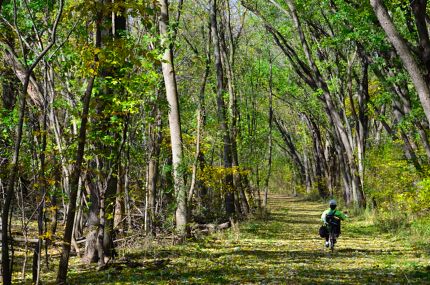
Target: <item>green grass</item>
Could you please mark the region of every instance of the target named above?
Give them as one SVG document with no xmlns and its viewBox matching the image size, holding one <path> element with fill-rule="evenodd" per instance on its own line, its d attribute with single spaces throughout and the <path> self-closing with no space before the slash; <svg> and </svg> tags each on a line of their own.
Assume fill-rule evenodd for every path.
<svg viewBox="0 0 430 285">
<path fill-rule="evenodd" d="M 325 204 L 277 195 L 270 197 L 271 215 L 266 219 L 252 220 L 241 225 L 239 229 L 229 230 L 176 246 L 163 246 L 122 252 L 130 261 L 143 263 L 145 265 L 134 268 L 119 264 L 104 271 L 97 272 L 94 265 L 82 265 L 78 258 L 72 258 L 68 277 L 70 284 L 430 284 L 430 265 L 427 252 L 423 248 L 415 247 L 404 238 L 380 230 L 367 219 L 353 217 L 343 224 L 342 235 L 333 254 L 324 248 L 322 239 L 318 235 L 320 213 L 325 209 Z M 54 284 L 54 269 L 44 275 L 45 284 Z M 164 263 L 160 266 L 153 266 L 160 261 Z M 421 224 L 417 229 L 426 230 Z"/>
</svg>

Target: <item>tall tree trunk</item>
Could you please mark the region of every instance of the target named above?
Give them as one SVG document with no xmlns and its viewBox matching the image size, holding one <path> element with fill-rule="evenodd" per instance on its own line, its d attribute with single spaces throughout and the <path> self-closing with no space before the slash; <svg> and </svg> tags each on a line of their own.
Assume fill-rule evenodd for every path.
<svg viewBox="0 0 430 285">
<path fill-rule="evenodd" d="M 214 50 L 215 65 L 217 78 L 217 108 L 218 118 L 223 136 L 223 156 L 224 166 L 226 173 L 224 181 L 225 189 L 225 205 L 226 213 L 229 217 L 235 214 L 233 176 L 230 172 L 232 165 L 232 150 L 231 152 L 232 145 L 226 115 L 226 111 L 224 99 L 225 85 L 224 71 L 223 70 L 218 30 L 217 17 L 217 0 L 212 0 L 210 15 L 211 27 Z"/>
<path fill-rule="evenodd" d="M 265 181 L 264 191 L 263 204 L 264 211 L 267 211 L 268 200 L 269 186 L 272 168 L 272 161 L 273 139 L 272 135 L 273 123 L 273 59 L 271 53 L 269 56 L 270 67 L 269 82 L 269 97 L 268 120 L 268 126 L 269 130 L 268 139 L 268 164 L 267 175 Z"/>
<path fill-rule="evenodd" d="M 93 75 L 88 82 L 86 91 L 83 98 L 81 118 L 81 122 L 78 139 L 78 146 L 76 154 L 76 159 L 70 179 L 70 192 L 67 217 L 66 222 L 60 259 L 56 282 L 58 284 L 66 284 L 69 257 L 74 226 L 74 222 L 76 206 L 77 195 L 81 173 L 82 164 L 84 159 L 84 155 L 86 140 L 86 131 L 89 113 L 90 101 L 95 79 L 95 75 Z M 95 48 L 101 48 L 101 35 L 100 26 L 102 19 L 101 13 L 99 11 L 95 23 Z M 98 56 L 94 55 L 94 69 L 98 62 Z"/>
<path fill-rule="evenodd" d="M 88 120 L 90 99 L 95 79 L 95 76 L 92 76 L 89 81 L 87 87 L 83 100 L 83 108 L 81 116 L 81 123 L 78 140 L 78 147 L 76 155 L 76 160 L 70 181 L 70 192 L 68 212 L 63 240 L 62 251 L 60 258 L 59 267 L 56 284 L 66 284 L 67 273 L 68 269 L 68 263 L 71 245 L 71 241 L 74 227 L 73 222 L 74 222 L 78 189 L 84 153 L 86 138 L 86 128 Z M 98 28 L 97 31 L 97 42 L 100 42 L 100 34 Z"/>
<path fill-rule="evenodd" d="M 159 27 L 161 39 L 161 43 L 164 49 L 164 53 L 162 59 L 162 69 L 166 91 L 166 95 L 169 106 L 169 115 L 168 113 L 170 133 L 173 169 L 174 187 L 175 191 L 177 207 L 175 216 L 176 220 L 176 230 L 182 235 L 186 235 L 187 217 L 187 192 L 185 186 L 184 175 L 182 170 L 183 164 L 181 123 L 176 79 L 172 46 L 169 39 L 169 33 L 168 29 L 169 23 L 168 0 L 159 0 L 159 3 L 161 10 L 159 21 Z"/>
<path fill-rule="evenodd" d="M 227 12 L 222 14 L 221 19 L 221 23 L 219 26 L 219 38 L 222 63 L 225 71 L 227 88 L 229 95 L 229 102 L 228 106 L 230 121 L 230 134 L 232 157 L 232 165 L 233 169 L 237 169 L 233 175 L 233 182 L 235 191 L 239 194 L 237 198 L 240 206 L 235 208 L 237 208 L 246 215 L 250 212 L 249 205 L 245 193 L 244 187 L 249 186 L 243 183 L 242 175 L 240 171 L 240 167 L 237 142 L 238 130 L 237 122 L 240 115 L 237 100 L 237 96 L 235 88 L 235 82 L 234 67 L 236 47 L 235 43 L 240 35 L 239 32 L 237 38 L 234 38 L 231 23 L 231 10 L 229 1 L 223 1 L 224 6 L 223 9 Z"/>
<path fill-rule="evenodd" d="M 358 80 L 359 87 L 358 98 L 358 116 L 356 119 L 357 142 L 358 172 L 360 180 L 360 188 L 359 193 L 364 195 L 364 180 L 365 175 L 364 162 L 366 149 L 366 145 L 369 133 L 369 125 L 368 108 L 367 106 L 370 99 L 369 93 L 368 72 L 369 62 L 367 56 L 361 46 L 358 47 L 361 60 L 362 77 L 361 80 Z M 353 104 L 353 101 L 350 102 Z"/>
<path fill-rule="evenodd" d="M 151 116 L 155 117 L 155 121 L 149 126 L 150 130 L 149 129 L 150 144 L 148 170 L 148 175 L 147 206 L 147 234 L 155 235 L 156 227 L 155 223 L 156 209 L 156 201 L 158 185 L 159 175 L 159 157 L 161 148 L 162 138 L 162 116 L 161 111 L 158 105 L 158 102 L 154 102 L 153 110 Z M 157 93 L 157 97 L 160 95 Z M 159 101 L 159 97 L 157 101 Z"/>
<path fill-rule="evenodd" d="M 84 153 L 86 138 L 86 130 L 87 126 L 89 109 L 91 94 L 94 84 L 95 76 L 92 76 L 88 82 L 87 89 L 84 95 L 81 118 L 81 126 L 79 131 L 78 144 L 78 149 L 76 153 L 76 160 L 71 179 L 70 184 L 69 210 L 67 215 L 66 226 L 64 233 L 62 250 L 60 259 L 60 263 L 57 276 L 57 284 L 66 284 L 67 271 L 69 264 L 70 245 L 72 240 L 73 224 L 75 218 L 76 202 L 79 184 L 79 178 L 81 174 L 81 169 L 84 158 Z M 98 43 L 100 39 L 100 34 L 97 29 Z"/>
<path fill-rule="evenodd" d="M 11 270 L 12 266 L 9 255 L 9 213 L 13 195 L 14 195 L 14 189 L 17 173 L 18 175 L 18 164 L 20 152 L 22 138 L 24 118 L 25 111 L 26 105 L 26 92 L 29 82 L 31 71 L 27 74 L 24 84 L 23 91 L 20 100 L 20 112 L 17 131 L 15 144 L 9 177 L 5 198 L 2 209 L 1 231 L 2 241 L 2 256 L 1 254 L 2 270 L 3 284 L 10 285 L 12 281 L 12 274 Z"/>
<path fill-rule="evenodd" d="M 197 174 L 199 161 L 201 170 L 203 170 L 204 166 L 204 155 L 201 149 L 201 143 L 203 136 L 203 132 L 205 124 L 206 113 L 205 104 L 205 96 L 207 81 L 209 76 L 210 70 L 210 54 L 211 32 L 211 27 L 209 24 L 208 31 L 208 37 L 206 40 L 207 42 L 205 54 L 205 71 L 203 77 L 202 82 L 199 93 L 197 114 L 196 115 L 197 119 L 197 123 L 196 130 L 197 128 L 196 139 L 196 148 L 195 155 L 192 168 L 192 173 L 190 187 L 188 194 L 188 203 L 190 206 L 195 191 L 196 185 L 201 186 L 202 182 L 197 180 Z"/>
<path fill-rule="evenodd" d="M 43 109 L 42 129 L 38 128 L 38 133 L 41 134 L 41 138 L 38 139 L 41 141 L 41 148 L 39 157 L 40 161 L 39 178 L 40 188 L 39 199 L 37 199 L 38 207 L 37 213 L 38 229 L 38 236 L 39 236 L 37 245 L 35 247 L 33 261 L 32 280 L 34 284 L 40 284 L 40 274 L 41 254 L 42 250 L 44 229 L 45 209 L 45 196 L 47 192 L 47 187 L 46 183 L 45 170 L 46 165 L 45 160 L 45 155 L 47 144 L 47 114 L 48 102 L 46 98 L 47 94 L 45 94 Z"/>
<path fill-rule="evenodd" d="M 409 49 L 407 44 L 398 32 L 395 27 L 382 0 L 370 0 L 370 3 L 373 8 L 378 19 L 388 38 L 393 45 L 402 61 L 406 69 L 409 74 L 417 92 L 425 114 L 429 123 L 430 123 L 430 91 L 428 81 L 422 73 L 418 64 L 415 60 L 412 53 Z"/>
<path fill-rule="evenodd" d="M 415 18 L 415 22 L 417 30 L 419 37 L 420 53 L 419 53 L 422 64 L 426 67 L 427 74 L 424 74 L 428 87 L 430 80 L 430 43 L 428 26 L 426 22 L 427 10 L 427 0 L 415 0 L 411 2 L 411 7 Z"/>
</svg>

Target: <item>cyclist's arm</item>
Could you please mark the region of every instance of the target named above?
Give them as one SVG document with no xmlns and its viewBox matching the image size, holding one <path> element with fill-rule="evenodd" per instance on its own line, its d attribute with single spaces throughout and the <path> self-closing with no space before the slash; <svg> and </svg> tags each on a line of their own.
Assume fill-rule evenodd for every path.
<svg viewBox="0 0 430 285">
<path fill-rule="evenodd" d="M 327 223 L 326 219 L 327 213 L 327 211 L 324 211 L 321 216 L 321 220 L 325 223 Z"/>
<path fill-rule="evenodd" d="M 339 211 L 337 211 L 336 214 L 336 216 L 340 218 L 342 220 L 344 220 L 348 218 L 343 212 Z"/>
</svg>

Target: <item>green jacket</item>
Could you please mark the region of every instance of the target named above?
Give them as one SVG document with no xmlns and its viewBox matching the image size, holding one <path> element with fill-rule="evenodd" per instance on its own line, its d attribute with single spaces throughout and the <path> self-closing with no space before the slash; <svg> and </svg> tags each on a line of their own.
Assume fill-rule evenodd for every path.
<svg viewBox="0 0 430 285">
<path fill-rule="evenodd" d="M 328 222 L 326 220 L 326 216 L 329 215 L 333 215 L 333 211 L 334 212 L 334 216 L 338 217 L 339 219 L 344 220 L 348 217 L 340 211 L 335 209 L 336 210 L 333 210 L 329 208 L 322 213 L 321 219 L 324 223 Z"/>
</svg>

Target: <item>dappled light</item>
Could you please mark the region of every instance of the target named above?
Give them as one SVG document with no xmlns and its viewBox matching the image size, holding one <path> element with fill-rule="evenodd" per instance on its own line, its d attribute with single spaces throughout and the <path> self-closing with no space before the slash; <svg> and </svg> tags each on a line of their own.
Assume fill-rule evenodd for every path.
<svg viewBox="0 0 430 285">
<path fill-rule="evenodd" d="M 300 199 L 283 196 L 270 196 L 270 215 L 265 220 L 255 220 L 244 223 L 237 234 L 230 231 L 215 234 L 197 242 L 187 242 L 183 245 L 154 249 L 152 258 L 170 261 L 166 265 L 159 268 L 131 268 L 125 267 L 120 270 L 113 268 L 103 272 L 95 272 L 89 268 L 83 270 L 79 267 L 74 267 L 70 275 L 70 281 L 79 284 L 90 284 L 103 280 L 103 284 L 142 284 L 146 283 L 155 284 L 320 284 L 430 284 L 430 265 L 428 257 L 425 252 L 414 249 L 406 241 L 389 234 L 383 234 L 373 231 L 357 231 L 355 217 L 344 223 L 343 232 L 332 254 L 324 245 L 323 241 L 318 235 L 320 215 L 325 208 L 322 203 L 308 202 Z M 135 260 L 144 260 L 142 251 L 127 256 Z"/>
</svg>

